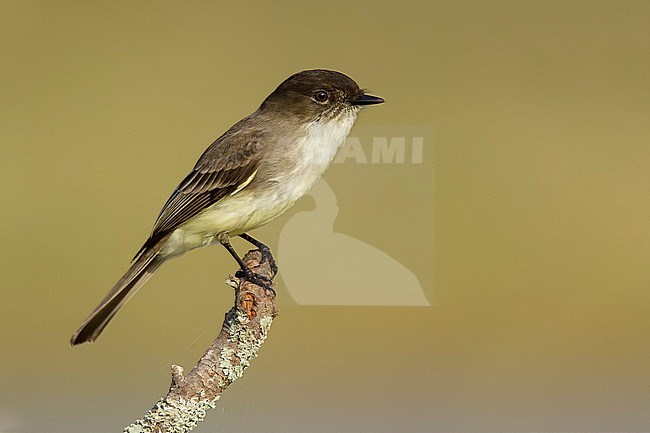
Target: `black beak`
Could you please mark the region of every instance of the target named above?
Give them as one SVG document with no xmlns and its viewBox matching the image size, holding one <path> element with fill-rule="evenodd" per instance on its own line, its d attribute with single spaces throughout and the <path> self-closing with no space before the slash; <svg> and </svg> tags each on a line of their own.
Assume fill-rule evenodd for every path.
<svg viewBox="0 0 650 433">
<path fill-rule="evenodd" d="M 365 94 L 362 94 L 353 100 L 351 102 L 352 105 L 356 105 L 360 106 L 367 105 L 373 105 L 383 103 L 385 102 L 383 98 Z"/>
</svg>

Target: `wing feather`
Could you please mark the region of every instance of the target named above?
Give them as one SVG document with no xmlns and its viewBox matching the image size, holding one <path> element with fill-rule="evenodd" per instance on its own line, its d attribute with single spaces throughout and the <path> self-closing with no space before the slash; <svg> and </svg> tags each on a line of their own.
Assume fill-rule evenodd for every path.
<svg viewBox="0 0 650 433">
<path fill-rule="evenodd" d="M 262 137 L 258 131 L 253 130 L 247 133 L 240 130 L 233 132 L 233 127 L 213 143 L 204 153 L 188 176 L 179 184 L 162 209 L 156 221 L 151 235 L 138 255 L 161 238 L 204 210 L 230 194 L 243 188 L 251 181 L 259 166 Z"/>
</svg>

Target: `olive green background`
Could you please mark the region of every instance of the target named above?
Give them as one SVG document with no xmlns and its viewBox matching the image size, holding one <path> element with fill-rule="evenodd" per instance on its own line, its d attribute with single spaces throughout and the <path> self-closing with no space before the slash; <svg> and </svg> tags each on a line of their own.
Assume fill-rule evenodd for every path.
<svg viewBox="0 0 650 433">
<path fill-rule="evenodd" d="M 575 432 L 650 431 L 650 243 L 649 2 L 258 2 L 4 1 L 0 3 L 0 182 L 2 186 L 0 348 L 0 432 L 115 432 L 141 415 L 168 389 L 170 363 L 191 367 L 215 335 L 233 294 L 221 283 L 235 265 L 221 248 L 204 248 L 167 264 L 118 316 L 95 345 L 68 348 L 69 336 L 123 272 L 146 237 L 161 206 L 207 145 L 238 119 L 250 113 L 285 77 L 304 68 L 325 67 L 346 72 L 389 103 L 361 112 L 359 127 L 431 127 L 436 141 L 426 140 L 422 164 L 336 164 L 325 177 L 337 196 L 340 211 L 334 229 L 380 249 L 409 268 L 419 278 L 432 307 L 309 307 L 296 304 L 279 284 L 280 313 L 270 337 L 244 378 L 233 385 L 197 432 L 273 432 Z M 285 216 L 255 233 L 275 249 Z M 309 209 L 309 199 L 294 211 Z"/>
</svg>

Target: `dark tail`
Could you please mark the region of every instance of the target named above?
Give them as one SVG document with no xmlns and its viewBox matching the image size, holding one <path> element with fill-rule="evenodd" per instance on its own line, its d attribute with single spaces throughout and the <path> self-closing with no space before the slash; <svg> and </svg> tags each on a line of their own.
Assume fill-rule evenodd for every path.
<svg viewBox="0 0 650 433">
<path fill-rule="evenodd" d="M 145 284 L 159 266 L 164 262 L 163 258 L 159 257 L 159 252 L 164 242 L 159 242 L 155 245 L 142 252 L 127 272 L 117 283 L 86 320 L 82 324 L 79 329 L 75 332 L 70 341 L 71 346 L 77 345 L 87 342 L 92 343 L 100 334 L 119 309 L 135 294 L 140 287 Z"/>
</svg>

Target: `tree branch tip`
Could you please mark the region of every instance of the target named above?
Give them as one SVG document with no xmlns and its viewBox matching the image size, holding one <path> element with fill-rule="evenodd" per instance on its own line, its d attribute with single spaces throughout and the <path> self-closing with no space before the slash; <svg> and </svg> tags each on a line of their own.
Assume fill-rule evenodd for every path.
<svg viewBox="0 0 650 433">
<path fill-rule="evenodd" d="M 233 289 L 237 289 L 238 288 L 240 283 L 239 279 L 235 277 L 232 275 L 230 275 L 225 281 L 226 285 L 227 285 L 233 288 Z"/>
<path fill-rule="evenodd" d="M 185 380 L 184 376 L 183 375 L 184 370 L 182 366 L 176 365 L 172 365 L 171 368 L 172 387 L 177 387 L 183 384 Z"/>
</svg>

